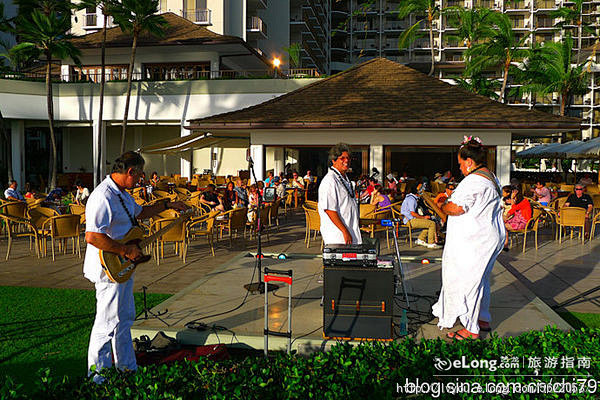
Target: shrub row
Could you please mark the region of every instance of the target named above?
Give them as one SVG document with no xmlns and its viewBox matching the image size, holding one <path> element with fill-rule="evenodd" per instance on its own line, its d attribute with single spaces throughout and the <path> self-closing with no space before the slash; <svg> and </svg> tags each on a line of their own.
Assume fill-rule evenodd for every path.
<svg viewBox="0 0 600 400">
<path fill-rule="evenodd" d="M 273 358 L 253 357 L 216 362 L 204 360 L 194 363 L 187 362 L 168 366 L 141 367 L 136 374 L 124 374 L 114 370 L 106 372 L 107 382 L 99 386 L 84 378 L 52 378 L 48 370 L 41 370 L 34 387 L 26 388 L 7 377 L 0 391 L 0 398 L 63 399 L 278 399 L 388 399 L 408 396 L 406 389 L 398 390 L 407 380 L 433 383 L 428 388 L 434 391 L 434 385 L 455 382 L 455 390 L 466 381 L 470 385 L 481 384 L 484 388 L 491 383 L 506 383 L 559 382 L 566 374 L 568 382 L 589 377 L 600 380 L 600 370 L 596 356 L 600 351 L 600 329 L 563 332 L 551 327 L 516 337 L 500 338 L 493 334 L 488 340 L 473 340 L 451 343 L 438 339 L 417 341 L 408 339 L 387 345 L 371 343 L 353 347 L 347 344 L 335 345 L 328 353 L 316 353 L 307 357 L 294 355 L 276 354 Z M 599 389 L 593 394 L 593 386 L 586 383 L 586 387 L 580 386 L 575 390 L 584 389 L 584 393 L 573 394 L 573 387 L 569 388 L 569 393 L 515 393 L 513 386 L 500 397 L 488 393 L 474 394 L 439 393 L 439 398 L 470 398 L 479 399 L 502 398 L 537 399 L 548 398 L 598 398 Z M 464 360 L 470 366 L 439 370 L 434 366 Z M 430 398 L 438 396 L 434 392 L 410 398 Z M 586 357 L 591 360 L 590 366 L 578 365 L 580 359 L 585 362 Z M 530 363 L 532 358 L 539 358 L 540 364 L 536 367 Z M 481 360 L 488 360 L 487 365 L 474 365 Z M 508 360 L 513 364 L 507 367 L 499 363 Z M 494 368 L 488 368 L 494 360 L 498 361 Z M 546 364 L 554 358 L 556 365 Z"/>
</svg>

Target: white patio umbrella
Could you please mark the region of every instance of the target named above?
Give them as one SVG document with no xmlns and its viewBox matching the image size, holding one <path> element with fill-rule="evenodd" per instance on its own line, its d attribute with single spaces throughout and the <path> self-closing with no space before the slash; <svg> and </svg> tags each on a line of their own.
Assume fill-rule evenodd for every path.
<svg viewBox="0 0 600 400">
<path fill-rule="evenodd" d="M 576 149 L 585 142 L 579 140 L 575 140 L 566 143 L 555 146 L 546 152 L 548 158 L 555 158 L 568 159 L 574 158 L 570 156 L 570 152 Z"/>
<path fill-rule="evenodd" d="M 600 159 L 600 136 L 591 140 L 584 142 L 579 146 L 569 151 L 569 158 L 580 159 Z"/>
</svg>

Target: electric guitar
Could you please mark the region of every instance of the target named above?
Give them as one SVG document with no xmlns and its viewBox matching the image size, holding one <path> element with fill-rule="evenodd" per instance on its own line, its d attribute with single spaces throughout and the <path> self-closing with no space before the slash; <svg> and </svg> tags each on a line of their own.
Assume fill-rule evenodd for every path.
<svg viewBox="0 0 600 400">
<path fill-rule="evenodd" d="M 99 253 L 100 260 L 104 271 L 111 281 L 118 283 L 124 283 L 130 278 L 138 265 L 146 262 L 151 259 L 151 255 L 144 255 L 135 260 L 131 260 L 118 254 L 100 250 Z M 188 210 L 180 215 L 179 217 L 150 236 L 144 238 L 144 232 L 138 225 L 131 228 L 122 240 L 115 240 L 119 243 L 128 245 L 135 244 L 141 249 L 145 247 L 161 236 L 167 231 L 171 229 L 183 220 L 189 219 L 193 214 L 193 210 Z"/>
</svg>

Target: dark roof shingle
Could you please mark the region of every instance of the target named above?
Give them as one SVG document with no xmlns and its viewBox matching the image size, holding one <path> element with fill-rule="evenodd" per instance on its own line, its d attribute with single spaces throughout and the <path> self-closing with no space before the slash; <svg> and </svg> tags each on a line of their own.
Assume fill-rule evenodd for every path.
<svg viewBox="0 0 600 400">
<path fill-rule="evenodd" d="M 238 37 L 220 35 L 194 23 L 173 13 L 169 12 L 161 15 L 166 19 L 168 25 L 164 37 L 157 37 L 148 33 L 141 34 L 138 40 L 138 46 L 156 46 L 180 44 L 200 44 L 210 42 L 244 42 Z M 132 44 L 132 36 L 124 32 L 118 27 L 115 27 L 107 29 L 106 47 L 130 47 Z M 74 45 L 79 48 L 96 48 L 101 46 L 102 38 L 102 30 L 89 34 L 77 37 L 73 41 Z"/>
<path fill-rule="evenodd" d="M 378 57 L 343 72 L 257 105 L 240 110 L 190 121 L 192 128 L 202 129 L 229 128 L 322 128 L 326 127 L 353 128 L 363 127 L 416 128 L 559 129 L 570 130 L 579 130 L 580 119 L 563 117 L 535 110 L 526 110 L 506 105 L 482 96 L 477 95 L 389 60 Z"/>
</svg>

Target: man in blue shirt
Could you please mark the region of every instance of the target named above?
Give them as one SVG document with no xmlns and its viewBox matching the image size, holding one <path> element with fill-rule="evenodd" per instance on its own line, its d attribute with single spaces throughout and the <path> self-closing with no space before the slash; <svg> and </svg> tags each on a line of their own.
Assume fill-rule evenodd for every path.
<svg viewBox="0 0 600 400">
<path fill-rule="evenodd" d="M 436 236 L 436 223 L 430 219 L 430 216 L 423 216 L 417 213 L 418 199 L 418 190 L 416 186 L 413 186 L 410 193 L 405 197 L 401 207 L 401 212 L 404 217 L 404 223 L 408 225 L 413 229 L 423 229 L 416 241 L 416 244 L 433 249 L 436 249 L 440 247 L 436 242 L 435 238 Z"/>
<path fill-rule="evenodd" d="M 16 181 L 12 180 L 9 185 L 9 187 L 5 190 L 4 195 L 6 199 L 6 200 L 13 201 L 25 201 L 24 197 L 17 191 L 17 187 L 18 185 Z"/>
</svg>

